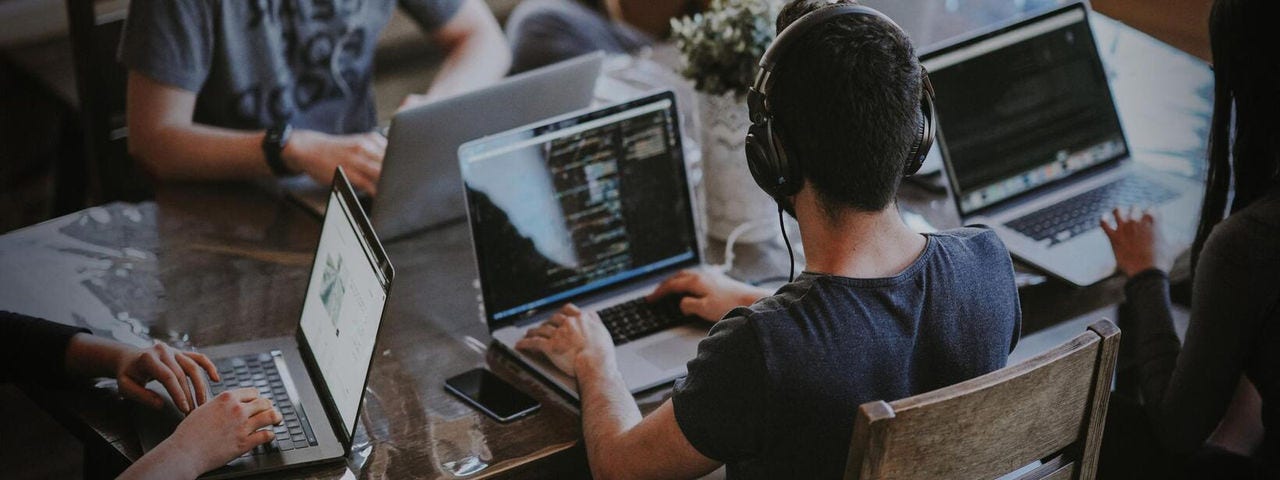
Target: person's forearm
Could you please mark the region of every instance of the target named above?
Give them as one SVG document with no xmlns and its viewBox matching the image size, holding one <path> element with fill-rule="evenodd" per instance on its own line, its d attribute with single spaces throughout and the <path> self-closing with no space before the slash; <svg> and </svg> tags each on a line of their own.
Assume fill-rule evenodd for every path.
<svg viewBox="0 0 1280 480">
<path fill-rule="evenodd" d="M 440 72 L 433 81 L 425 96 L 428 101 L 449 97 L 487 86 L 503 78 L 510 67 L 511 58 L 509 49 L 501 35 L 486 35 L 480 34 L 467 37 L 452 45 L 445 45 L 449 52 Z"/>
<path fill-rule="evenodd" d="M 617 439 L 640 422 L 642 416 L 614 363 L 584 360 L 575 365 L 582 408 L 583 432 L 590 467 L 595 478 L 612 478 L 608 456 L 620 450 L 615 445 Z"/>
<path fill-rule="evenodd" d="M 1128 323 L 1130 328 L 1127 333 L 1131 336 L 1134 344 L 1143 396 L 1148 406 L 1157 407 L 1161 404 L 1182 346 L 1174 329 L 1168 291 L 1169 287 L 1167 276 L 1155 270 L 1149 270 L 1128 281 L 1125 286 L 1126 300 L 1134 317 Z"/>
<path fill-rule="evenodd" d="M 117 480 L 179 479 L 195 479 L 203 472 L 199 470 L 196 459 L 192 457 L 192 452 L 181 451 L 168 441 L 162 443 L 135 462 L 119 476 Z"/>
<path fill-rule="evenodd" d="M 74 336 L 68 344 L 65 363 L 68 374 L 81 377 L 115 377 L 116 369 L 124 355 L 132 348 L 122 343 L 88 334 L 82 333 Z"/>
<path fill-rule="evenodd" d="M 162 180 L 238 180 L 265 177 L 269 177 L 271 173 L 261 147 L 265 131 L 241 131 L 214 127 L 193 123 L 182 125 L 156 125 L 142 129 L 129 139 L 130 153 L 144 163 L 151 174 Z"/>
</svg>

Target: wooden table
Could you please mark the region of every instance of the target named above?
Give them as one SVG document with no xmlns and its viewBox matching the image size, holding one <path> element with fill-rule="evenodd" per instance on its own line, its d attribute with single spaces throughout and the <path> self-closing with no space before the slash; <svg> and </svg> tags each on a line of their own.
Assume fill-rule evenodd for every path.
<svg viewBox="0 0 1280 480">
<path fill-rule="evenodd" d="M 144 344 L 154 338 L 187 348 L 291 334 L 296 325 L 320 223 L 267 189 L 246 185 L 168 185 L 153 202 L 101 206 L 0 236 L 0 307 L 82 326 L 126 342 Z M 362 478 L 453 478 L 457 475 L 568 478 L 587 476 L 577 407 L 493 347 L 476 305 L 479 293 L 466 224 L 454 223 L 387 245 L 398 274 L 379 341 L 353 452 L 345 463 L 295 473 L 300 478 L 336 478 L 352 471 Z M 1199 176 L 1213 80 L 1204 65 L 1109 20 L 1098 18 L 1096 25 L 1137 160 L 1152 167 Z M 25 386 L 23 390 L 86 443 L 86 461 L 109 474 L 141 456 L 140 446 L 129 419 L 132 406 L 116 397 L 112 381 L 53 390 Z M 1022 358 L 1083 330 L 1081 326 L 1121 299 L 1121 280 L 1114 278 L 1083 290 L 1052 280 L 1021 289 L 1024 339 L 1014 358 Z M 482 364 L 542 401 L 544 408 L 531 417 L 506 425 L 493 422 L 442 391 L 443 379 Z M 949 197 L 909 185 L 900 194 L 903 210 L 918 213 L 940 229 L 959 225 Z M 786 254 L 775 246 L 739 245 L 736 275 L 750 279 L 786 274 Z M 639 395 L 643 410 L 651 410 L 670 394 L 664 388 Z M 932 11 L 932 20 L 955 28 L 956 19 Z M 722 257 L 722 247 L 709 246 L 708 258 Z M 979 10 L 959 10 L 957 19 Z"/>
</svg>

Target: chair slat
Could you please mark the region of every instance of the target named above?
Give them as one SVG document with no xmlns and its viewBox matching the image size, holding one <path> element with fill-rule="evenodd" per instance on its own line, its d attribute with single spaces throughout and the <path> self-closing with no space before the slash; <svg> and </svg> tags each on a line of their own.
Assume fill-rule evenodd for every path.
<svg viewBox="0 0 1280 480">
<path fill-rule="evenodd" d="M 998 478 L 1036 461 L 1062 454 L 1071 456 L 1063 460 L 1071 466 L 1066 470 L 1035 470 L 1036 475 L 1092 478 L 1118 345 L 1119 330 L 1105 319 L 1071 341 L 1025 362 L 956 385 L 893 402 L 871 402 L 860 406 L 853 436 L 846 477 L 851 478 Z"/>
</svg>

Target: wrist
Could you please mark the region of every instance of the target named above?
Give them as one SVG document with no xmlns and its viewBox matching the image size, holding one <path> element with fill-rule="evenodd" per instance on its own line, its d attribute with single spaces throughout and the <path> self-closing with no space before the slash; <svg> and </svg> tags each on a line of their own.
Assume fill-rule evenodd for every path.
<svg viewBox="0 0 1280 480">
<path fill-rule="evenodd" d="M 116 377 L 122 369 L 126 358 L 135 349 L 127 345 L 85 333 L 74 335 L 68 344 L 66 366 L 68 371 L 73 374 L 85 377 Z"/>
<path fill-rule="evenodd" d="M 1135 272 L 1131 275 L 1129 275 L 1129 281 L 1131 282 L 1144 279 L 1149 277 L 1154 278 L 1162 278 L 1167 279 L 1168 275 L 1166 271 L 1158 267 L 1152 266 Z"/>
<path fill-rule="evenodd" d="M 595 379 L 608 376 L 617 372 L 616 363 L 612 355 L 600 353 L 592 354 L 584 352 L 578 354 L 575 358 L 574 370 L 577 378 L 580 383 L 585 379 Z"/>
<path fill-rule="evenodd" d="M 178 444 L 172 436 L 167 440 L 160 443 L 149 455 L 155 456 L 157 469 L 156 473 L 165 478 L 185 478 L 194 479 L 203 473 L 214 468 L 203 464 L 202 459 L 198 458 L 191 449 Z"/>
<path fill-rule="evenodd" d="M 293 166 L 286 159 L 286 151 L 291 143 L 294 131 L 292 126 L 286 123 L 270 128 L 264 133 L 261 145 L 266 164 L 274 176 L 280 177 L 295 174 L 300 170 Z"/>
<path fill-rule="evenodd" d="M 1134 278 L 1151 271 L 1157 271 L 1162 272 L 1165 270 L 1153 264 L 1147 264 L 1143 265 L 1137 265 L 1123 270 L 1127 277 Z"/>
</svg>

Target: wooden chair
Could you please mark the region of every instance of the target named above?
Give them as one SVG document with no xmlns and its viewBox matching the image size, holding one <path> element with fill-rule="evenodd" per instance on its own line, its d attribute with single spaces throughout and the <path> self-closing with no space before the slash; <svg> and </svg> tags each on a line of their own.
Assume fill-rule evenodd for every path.
<svg viewBox="0 0 1280 480">
<path fill-rule="evenodd" d="M 875 401 L 861 405 L 856 419 L 845 479 L 915 478 L 992 479 L 1016 473 L 1015 479 L 1092 479 L 1095 473 L 1121 331 L 1109 320 L 1101 320 L 1073 340 L 1022 363 L 946 388 L 892 402 Z M 1039 460 L 1043 464 L 1027 472 L 1020 471 Z"/>
<path fill-rule="evenodd" d="M 150 182 L 141 169 L 128 154 L 125 114 L 127 71 L 115 58 L 125 19 L 125 11 L 121 9 L 99 14 L 96 4 L 109 3 L 96 0 L 66 0 L 69 32 L 75 71 L 85 145 L 83 163 L 60 165 L 58 176 L 59 203 L 67 204 L 76 202 L 91 205 L 119 200 L 132 201 L 146 199 L 152 195 Z M 60 198 L 78 194 L 78 199 Z"/>
</svg>

